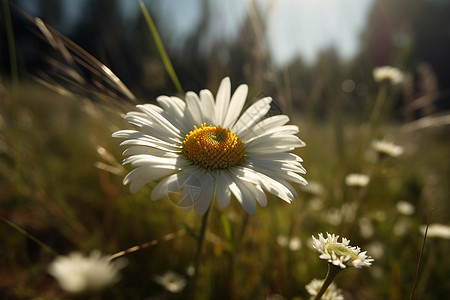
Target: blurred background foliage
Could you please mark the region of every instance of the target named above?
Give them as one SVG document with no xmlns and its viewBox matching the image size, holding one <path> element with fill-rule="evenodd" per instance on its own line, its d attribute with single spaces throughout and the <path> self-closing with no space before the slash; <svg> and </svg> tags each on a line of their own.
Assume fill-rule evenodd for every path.
<svg viewBox="0 0 450 300">
<path fill-rule="evenodd" d="M 326 267 L 309 245 L 311 235 L 326 231 L 343 235 L 375 257 L 375 266 L 366 270 L 351 270 L 337 278 L 337 285 L 344 290 L 346 299 L 405 299 L 411 290 L 422 240 L 419 226 L 425 223 L 433 206 L 432 223 L 448 223 L 450 216 L 448 183 L 450 178 L 448 121 L 450 74 L 450 2 L 434 0 L 373 0 L 365 24 L 360 34 L 358 52 L 350 58 L 344 58 L 333 45 L 318 50 L 315 61 L 306 60 L 300 53 L 281 64 L 275 61 L 267 36 L 272 9 L 280 1 L 245 1 L 244 17 L 231 36 L 216 34 L 222 8 L 215 1 L 201 0 L 197 6 L 198 21 L 192 30 L 179 34 L 172 18 L 166 17 L 167 1 L 145 1 L 185 92 L 209 88 L 215 93 L 221 78 L 231 76 L 233 88 L 242 83 L 250 84 L 249 102 L 268 94 L 276 100 L 272 114 L 286 113 L 300 126 L 300 136 L 308 145 L 297 152 L 305 161 L 308 182 L 320 184 L 319 192 L 298 188 L 300 196 L 291 206 L 271 197 L 267 208 L 258 209 L 255 217 L 247 217 L 236 202 L 226 209 L 215 206 L 212 213 L 201 287 L 203 299 L 276 299 L 275 295 L 290 299 L 308 299 L 304 287 L 312 278 L 324 278 Z M 22 10 L 42 20 L 69 38 L 111 69 L 136 96 L 138 103 L 151 102 L 159 95 L 177 95 L 177 90 L 166 73 L 153 39 L 139 8 L 128 13 L 117 0 L 82 0 L 81 14 L 69 22 L 64 12 L 73 9 L 68 0 L 9 1 L 20 77 L 17 83 L 12 76 L 5 7 L 3 0 L 0 21 L 0 214 L 62 255 L 74 250 L 88 252 L 92 249 L 113 253 L 185 228 L 197 229 L 201 220 L 192 213 L 183 213 L 173 203 L 176 199 L 151 202 L 148 197 L 153 183 L 133 196 L 120 184 L 126 170 L 118 165 L 122 151 L 110 133 L 127 126 L 119 115 L 131 109 L 133 101 L 116 90 L 106 97 L 110 90 L 85 68 L 81 72 L 87 86 L 75 85 L 52 75 L 72 70 L 54 62 L 61 61 L 61 53 L 40 38 L 36 24 L 22 14 Z M 68 297 L 46 272 L 46 266 L 54 258 L 53 254 L 3 221 L 0 225 L 0 292 L 6 299 L 51 299 Z M 170 268 L 184 275 L 195 252 L 195 243 L 189 233 L 128 256 L 129 263 L 120 282 L 102 295 L 103 299 L 185 299 L 186 293 L 170 294 L 152 279 Z M 446 272 L 450 267 L 448 239 L 428 239 L 416 293 L 416 299 L 444 299 L 450 293 Z M 405 73 L 403 85 L 388 88 L 385 107 L 378 123 L 370 131 L 367 124 L 381 85 L 373 80 L 372 68 L 383 65 L 393 65 Z M 368 147 L 371 139 L 387 136 L 406 149 L 404 156 L 376 163 Z M 358 191 L 343 184 L 346 173 L 371 173 L 371 182 L 361 199 Z M 301 239 L 302 247 L 293 251 L 276 241 L 282 235 Z M 416 207 L 413 215 L 402 215 L 395 207 L 401 199 Z M 355 202 L 359 207 L 353 220 L 344 218 Z M 61 84 L 52 90 L 36 82 L 43 82 Z M 18 83 L 18 93 L 12 89 Z"/>
</svg>

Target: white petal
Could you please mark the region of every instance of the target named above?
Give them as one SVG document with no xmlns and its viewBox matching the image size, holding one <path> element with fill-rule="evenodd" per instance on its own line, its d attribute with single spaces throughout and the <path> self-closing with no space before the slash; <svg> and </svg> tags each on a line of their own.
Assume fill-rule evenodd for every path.
<svg viewBox="0 0 450 300">
<path fill-rule="evenodd" d="M 174 157 L 162 157 L 145 154 L 141 154 L 139 155 L 134 155 L 124 159 L 123 164 L 131 163 L 132 167 L 149 166 L 154 165 L 158 166 L 162 166 L 166 165 L 171 166 L 175 169 L 180 169 L 187 166 L 192 163 L 187 159 L 182 156 Z"/>
<path fill-rule="evenodd" d="M 214 189 L 215 186 L 211 176 L 207 175 L 203 177 L 202 182 L 202 190 L 200 196 L 197 200 L 194 205 L 194 209 L 197 215 L 201 215 L 205 214 L 211 203 L 212 202 Z"/>
<path fill-rule="evenodd" d="M 289 162 L 287 163 L 278 161 L 270 160 L 260 160 L 248 158 L 245 162 L 250 165 L 269 170 L 272 170 L 276 172 L 285 173 L 291 171 L 306 174 L 306 170 L 299 163 L 295 162 Z"/>
<path fill-rule="evenodd" d="M 120 145 L 122 145 L 120 146 L 127 145 L 144 146 L 151 147 L 165 151 L 176 153 L 182 152 L 181 151 L 180 147 L 170 146 L 167 145 L 161 146 L 161 143 L 159 143 L 142 139 L 131 139 L 123 141 Z"/>
<path fill-rule="evenodd" d="M 161 178 L 170 174 L 174 172 L 173 168 L 143 167 L 139 167 L 134 169 L 124 177 L 123 184 L 125 185 L 131 182 L 130 187 L 130 192 L 135 193 L 138 191 L 147 183 L 157 179 Z"/>
<path fill-rule="evenodd" d="M 123 151 L 122 155 L 125 156 L 129 156 L 142 154 L 146 154 L 153 155 L 161 157 L 177 157 L 181 155 L 173 152 L 169 152 L 154 148 L 145 146 L 132 146 L 128 148 Z"/>
<path fill-rule="evenodd" d="M 153 108 L 158 106 L 142 105 L 137 105 L 136 107 L 138 108 L 147 114 L 148 114 L 152 121 L 153 121 L 160 126 L 164 128 L 165 127 L 167 131 L 179 136 L 180 132 L 180 130 L 176 127 L 160 114 L 162 113 Z"/>
<path fill-rule="evenodd" d="M 185 118 L 188 118 L 192 124 L 197 126 L 198 127 L 204 122 L 203 119 L 202 111 L 200 101 L 200 99 L 196 93 L 192 92 L 187 92 L 185 98 L 187 106 L 187 108 L 185 112 Z"/>
<path fill-rule="evenodd" d="M 230 189 L 233 194 L 240 203 L 246 212 L 251 215 L 254 215 L 256 211 L 256 202 L 255 198 L 251 192 L 250 188 L 246 185 L 250 185 L 251 183 L 246 182 L 242 181 L 237 178 L 236 178 L 232 184 L 230 185 Z"/>
<path fill-rule="evenodd" d="M 225 118 L 226 114 L 227 113 L 230 100 L 231 86 L 230 78 L 229 77 L 225 77 L 221 82 L 216 96 L 216 107 L 215 112 L 216 116 L 215 121 L 218 122 L 214 125 L 222 125 Z"/>
<path fill-rule="evenodd" d="M 291 203 L 294 197 L 294 193 L 291 192 L 292 187 L 288 184 L 286 186 L 282 180 L 278 180 L 256 170 L 250 168 L 244 167 L 238 167 L 234 169 L 239 169 L 245 173 L 245 177 L 250 180 L 254 181 L 255 183 L 260 185 L 263 189 L 272 194 L 280 198 L 289 203 Z"/>
<path fill-rule="evenodd" d="M 256 185 L 254 186 L 255 190 L 255 195 L 256 199 L 261 206 L 264 207 L 267 205 L 267 198 L 265 193 L 259 185 Z"/>
<path fill-rule="evenodd" d="M 163 112 L 164 110 L 160 107 L 156 105 L 146 103 L 148 104 L 142 104 L 136 105 L 136 107 L 143 111 L 152 111 L 159 114 Z"/>
<path fill-rule="evenodd" d="M 171 142 L 164 141 L 155 137 L 148 135 L 138 131 L 130 130 L 123 130 L 116 132 L 112 135 L 113 137 L 128 138 L 128 139 L 124 141 L 119 145 L 128 145 L 145 146 L 152 147 L 166 151 L 173 152 L 180 152 L 182 147 L 179 143 Z"/>
<path fill-rule="evenodd" d="M 285 115 L 277 115 L 265 119 L 261 121 L 251 128 L 245 132 L 245 135 L 240 135 L 241 140 L 246 141 L 250 138 L 254 136 L 257 136 L 267 131 L 284 125 L 289 121 L 289 117 Z"/>
<path fill-rule="evenodd" d="M 162 96 L 157 98 L 158 102 L 164 110 L 162 114 L 165 118 L 175 126 L 182 132 L 186 133 L 190 130 L 191 124 L 186 124 L 186 121 L 184 117 L 184 113 L 186 109 L 186 103 L 182 100 L 177 97 L 172 97 Z"/>
<path fill-rule="evenodd" d="M 135 112 L 131 112 L 133 113 L 128 113 L 125 119 L 131 124 L 138 126 L 144 130 L 146 134 L 156 137 L 167 142 L 171 142 L 182 143 L 183 139 L 179 131 L 177 132 L 171 131 L 168 126 L 156 123 L 149 119 L 148 115 L 145 115 L 141 113 Z"/>
<path fill-rule="evenodd" d="M 176 191 L 180 190 L 182 185 L 186 182 L 186 177 L 190 175 L 190 170 L 188 170 L 183 172 L 174 174 L 166 178 L 157 184 L 153 189 L 151 195 L 151 199 L 153 200 L 157 200 L 170 193 L 176 192 Z"/>
<path fill-rule="evenodd" d="M 266 160 L 279 161 L 288 163 L 297 162 L 303 162 L 302 158 L 297 155 L 293 153 L 281 152 L 278 152 L 274 153 L 252 153 L 247 156 L 250 159 L 262 160 Z"/>
<path fill-rule="evenodd" d="M 180 119 L 183 117 L 185 108 L 186 105 L 184 101 L 176 97 L 161 96 L 156 99 L 159 104 L 164 110 L 166 113 L 174 117 L 175 118 Z"/>
<path fill-rule="evenodd" d="M 229 128 L 235 123 L 239 116 L 245 103 L 247 96 L 248 90 L 248 86 L 244 84 L 238 87 L 234 93 L 231 99 L 229 107 L 224 121 L 222 125 L 225 128 Z"/>
<path fill-rule="evenodd" d="M 272 138 L 279 136 L 295 135 L 299 130 L 298 131 L 298 126 L 294 125 L 284 125 L 286 126 L 282 126 L 269 129 L 265 129 L 265 131 L 255 131 L 251 134 L 244 140 L 242 140 L 246 143 L 259 139 L 264 140 L 268 137 L 274 137 Z M 254 129 L 250 129 L 245 132 L 248 132 L 253 130 Z"/>
<path fill-rule="evenodd" d="M 181 189 L 190 188 L 186 191 L 189 191 L 192 197 L 197 197 L 200 195 L 202 188 L 202 181 L 204 176 L 195 168 L 191 168 L 180 173 L 174 174 L 166 178 L 155 186 L 151 194 L 151 199 L 155 200 L 159 199 L 164 196 L 177 191 Z M 197 199 L 191 198 L 193 204 Z"/>
<path fill-rule="evenodd" d="M 293 135 L 285 135 L 281 136 L 274 133 L 270 134 L 263 139 L 256 139 L 245 144 L 247 153 L 268 153 L 285 152 L 293 150 L 298 147 L 302 147 L 306 144 L 297 137 Z"/>
<path fill-rule="evenodd" d="M 215 106 L 214 97 L 210 91 L 206 89 L 201 91 L 200 90 L 200 95 L 202 112 L 204 119 L 203 121 L 207 123 L 207 125 L 211 125 L 220 124 L 216 122 L 215 110 Z"/>
<path fill-rule="evenodd" d="M 220 206 L 224 208 L 226 207 L 230 204 L 231 196 L 231 192 L 229 188 L 230 184 L 234 181 L 233 180 L 231 176 L 228 172 L 229 171 L 223 171 L 218 175 L 216 177 L 217 186 L 216 189 L 216 197 L 218 202 Z"/>
<path fill-rule="evenodd" d="M 266 97 L 257 101 L 257 102 L 250 106 L 233 126 L 232 129 L 235 134 L 239 136 L 246 136 L 246 130 L 253 127 L 256 123 L 260 121 L 262 117 L 264 117 L 270 109 L 270 104 L 272 100 L 270 97 Z"/>
</svg>

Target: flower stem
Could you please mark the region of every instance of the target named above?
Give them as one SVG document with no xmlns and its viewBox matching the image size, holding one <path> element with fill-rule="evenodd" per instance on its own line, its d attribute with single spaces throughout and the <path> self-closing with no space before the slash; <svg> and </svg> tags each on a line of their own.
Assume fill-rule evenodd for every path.
<svg viewBox="0 0 450 300">
<path fill-rule="evenodd" d="M 372 113 L 370 117 L 369 124 L 372 128 L 376 127 L 377 122 L 380 116 L 382 111 L 383 105 L 385 101 L 387 93 L 388 85 L 386 82 L 383 82 L 380 87 L 378 93 L 377 97 L 375 101 L 375 104 L 373 108 Z"/>
<path fill-rule="evenodd" d="M 171 62 L 167 52 L 161 38 L 155 25 L 151 17 L 142 0 L 138 0 L 141 10 L 148 25 L 152 35 L 154 39 L 158 50 L 162 59 L 164 65 L 169 76 L 180 94 L 184 94 L 184 92 Z"/>
<path fill-rule="evenodd" d="M 336 266 L 331 263 L 329 263 L 328 266 L 328 271 L 325 279 L 321 288 L 314 299 L 315 300 L 320 300 L 323 295 L 338 273 L 342 270 L 340 267 Z"/>
<path fill-rule="evenodd" d="M 211 210 L 211 205 L 203 216 L 200 230 L 199 234 L 197 238 L 197 251 L 194 264 L 194 268 L 195 272 L 191 280 L 190 295 L 190 299 L 196 299 L 195 295 L 197 288 L 197 282 L 199 277 L 200 269 L 200 263 L 202 256 L 202 254 L 203 246 L 206 234 L 206 230 L 208 222 L 209 215 Z"/>
</svg>

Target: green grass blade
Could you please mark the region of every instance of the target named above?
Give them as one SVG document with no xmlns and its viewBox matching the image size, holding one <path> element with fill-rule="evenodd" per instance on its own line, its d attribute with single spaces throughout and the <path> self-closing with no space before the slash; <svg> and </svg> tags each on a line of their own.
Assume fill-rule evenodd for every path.
<svg viewBox="0 0 450 300">
<path fill-rule="evenodd" d="M 179 93 L 183 95 L 184 93 L 180 83 L 173 67 L 166 50 L 155 25 L 142 0 L 138 0 L 140 7 L 145 18 L 154 39 L 157 47 L 162 59 L 165 68 Z"/>
<path fill-rule="evenodd" d="M 58 253 L 56 251 L 34 236 L 32 235 L 22 228 L 14 223 L 1 216 L 0 215 L 0 220 L 1 220 L 8 225 L 22 234 L 33 241 L 45 250 L 50 253 L 54 255 L 58 255 Z"/>
<path fill-rule="evenodd" d="M 9 1 L 5 0 L 2 3 L 4 15 L 7 40 L 10 64 L 11 87 L 12 111 L 13 115 L 17 119 L 18 112 L 19 106 L 18 102 L 19 96 L 19 80 L 16 51 L 14 33 L 12 22 L 11 14 L 9 5 Z M 14 132 L 14 150 L 16 190 L 21 195 L 21 167 L 19 147 L 20 140 L 19 135 L 19 125 L 17 120 L 16 121 L 13 128 Z"/>
</svg>

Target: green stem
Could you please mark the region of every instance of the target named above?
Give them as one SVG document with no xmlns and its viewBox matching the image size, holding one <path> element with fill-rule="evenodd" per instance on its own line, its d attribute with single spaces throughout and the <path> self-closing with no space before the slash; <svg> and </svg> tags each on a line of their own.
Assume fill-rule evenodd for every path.
<svg viewBox="0 0 450 300">
<path fill-rule="evenodd" d="M 342 269 L 338 266 L 332 265 L 334 264 L 329 263 L 328 266 L 328 271 L 325 279 L 321 288 L 318 293 L 314 299 L 315 300 L 320 300 L 323 295 L 329 286 L 337 275 Z"/>
<path fill-rule="evenodd" d="M 40 246 L 45 250 L 50 253 L 54 255 L 58 255 L 58 253 L 53 249 L 37 238 L 29 233 L 19 226 L 1 216 L 0 215 L 0 220 L 1 220 L 11 227 L 19 232 L 25 236 L 33 241 Z"/>
<path fill-rule="evenodd" d="M 142 0 L 138 0 L 140 7 L 148 25 L 156 44 L 158 50 L 161 56 L 164 65 L 170 77 L 178 91 L 183 96 L 184 92 L 179 81 L 172 64 L 163 43 L 156 27 L 151 17 Z"/>
<path fill-rule="evenodd" d="M 382 82 L 380 87 L 372 112 L 369 122 L 370 130 L 374 131 L 373 130 L 376 126 L 378 120 L 381 114 L 384 103 L 386 98 L 388 86 L 388 83 L 384 82 Z"/>
<path fill-rule="evenodd" d="M 199 276 L 200 271 L 200 267 L 203 249 L 204 240 L 205 240 L 207 226 L 212 204 L 211 205 L 203 216 L 200 230 L 199 234 L 197 238 L 197 252 L 195 257 L 194 268 L 195 272 L 192 278 L 190 290 L 190 299 L 196 299 L 197 284 Z"/>
</svg>

